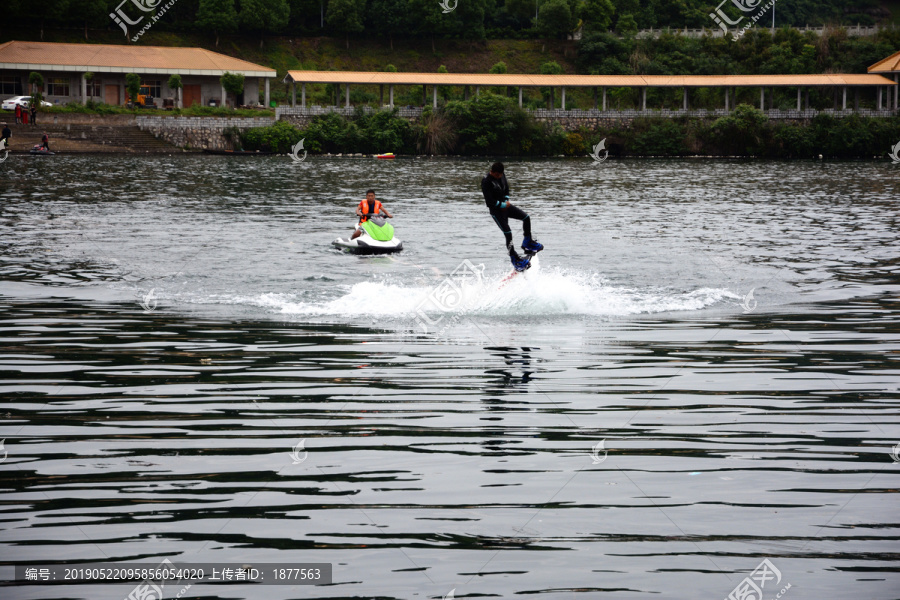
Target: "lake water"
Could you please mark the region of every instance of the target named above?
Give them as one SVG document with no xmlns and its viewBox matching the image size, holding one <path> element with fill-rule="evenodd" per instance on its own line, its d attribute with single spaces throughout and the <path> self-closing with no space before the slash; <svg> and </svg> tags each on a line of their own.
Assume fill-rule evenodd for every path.
<svg viewBox="0 0 900 600">
<path fill-rule="evenodd" d="M 900 598 L 900 458 L 900 233 L 900 165 L 878 162 L 508 160 L 513 201 L 529 212 L 544 249 L 529 272 L 509 280 L 502 235 L 488 215 L 478 187 L 489 160 L 310 158 L 296 165 L 286 157 L 11 157 L 0 166 L 0 397 L 0 458 L 0 578 L 12 579 L 12 566 L 91 563 L 332 563 L 331 586 L 193 583 L 166 586 L 166 598 L 407 598 L 481 597 L 721 599 L 759 585 L 764 598 Z M 405 250 L 388 258 L 340 254 L 330 242 L 352 231 L 355 206 L 371 186 L 389 209 Z M 118 599 L 132 594 L 135 583 L 45 584 L 6 581 L 0 596 L 19 599 Z"/>
</svg>

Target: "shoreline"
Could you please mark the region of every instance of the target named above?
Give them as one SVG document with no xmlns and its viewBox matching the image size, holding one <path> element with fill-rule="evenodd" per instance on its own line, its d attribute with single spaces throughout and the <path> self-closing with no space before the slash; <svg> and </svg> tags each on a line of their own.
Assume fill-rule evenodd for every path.
<svg viewBox="0 0 900 600">
<path fill-rule="evenodd" d="M 597 163 L 642 160 L 705 160 L 728 161 L 815 162 L 835 161 L 846 162 L 879 162 L 886 159 L 893 162 L 888 153 L 883 156 L 838 158 L 821 156 L 792 158 L 781 157 L 693 155 L 672 156 L 668 155 L 636 155 L 609 157 L 602 161 L 592 161 Z M 175 149 L 167 151 L 136 151 L 126 148 L 113 147 L 106 149 L 52 151 L 52 156 L 120 155 L 135 156 L 202 156 L 231 158 L 240 157 L 269 157 L 288 158 L 291 154 L 263 153 L 234 154 L 208 153 L 201 149 Z M 576 156 L 554 155 L 396 155 L 394 160 L 469 160 L 502 161 L 536 159 L 549 160 L 553 159 L 570 161 L 589 159 L 590 155 Z M 304 160 L 330 158 L 385 161 L 385 159 L 377 159 L 375 155 L 328 154 L 310 155 Z M 8 157 L 19 156 L 48 156 L 46 155 L 32 155 L 29 150 L 8 150 Z M 1 166 L 5 161 L 0 161 Z"/>
</svg>

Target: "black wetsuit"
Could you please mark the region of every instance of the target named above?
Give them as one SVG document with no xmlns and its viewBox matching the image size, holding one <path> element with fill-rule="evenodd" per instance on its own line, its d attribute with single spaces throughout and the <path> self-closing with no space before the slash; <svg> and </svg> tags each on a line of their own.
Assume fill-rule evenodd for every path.
<svg viewBox="0 0 900 600">
<path fill-rule="evenodd" d="M 482 180 L 482 191 L 484 195 L 486 204 L 494 220 L 505 236 L 507 248 L 511 256 L 518 256 L 513 243 L 513 237 L 508 222 L 510 218 L 523 221 L 523 230 L 525 237 L 531 237 L 531 225 L 529 215 L 515 206 L 507 205 L 501 209 L 501 203 L 508 202 L 509 187 L 505 174 L 496 179 L 488 173 Z"/>
</svg>

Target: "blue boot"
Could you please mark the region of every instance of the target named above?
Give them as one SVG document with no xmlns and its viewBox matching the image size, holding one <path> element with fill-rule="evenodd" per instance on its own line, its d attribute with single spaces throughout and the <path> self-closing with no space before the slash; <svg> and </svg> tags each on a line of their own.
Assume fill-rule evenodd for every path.
<svg viewBox="0 0 900 600">
<path fill-rule="evenodd" d="M 525 237 L 521 246 L 524 251 L 531 254 L 535 254 L 543 249 L 544 246 L 532 238 L 530 237 Z"/>
<path fill-rule="evenodd" d="M 520 272 L 530 268 L 530 257 L 522 258 L 516 255 L 511 255 L 510 257 L 513 266 L 515 270 Z"/>
</svg>

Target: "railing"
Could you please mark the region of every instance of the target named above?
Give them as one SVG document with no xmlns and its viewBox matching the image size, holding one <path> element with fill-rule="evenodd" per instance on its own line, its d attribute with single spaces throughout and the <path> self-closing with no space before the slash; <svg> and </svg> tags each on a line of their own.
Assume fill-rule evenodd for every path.
<svg viewBox="0 0 900 600">
<path fill-rule="evenodd" d="M 524 109 L 539 119 L 629 119 L 646 117 L 669 118 L 679 117 L 716 118 L 729 115 L 733 110 L 717 109 L 649 109 L 645 110 L 633 109 L 610 110 L 580 109 L 545 109 Z M 889 117 L 898 114 L 897 109 L 864 109 L 854 110 L 850 108 L 845 110 L 825 109 L 791 110 L 769 109 L 762 111 L 769 119 L 810 119 L 819 114 L 830 114 L 836 117 L 842 117 L 854 114 L 869 117 Z M 332 112 L 350 117 L 356 111 L 356 107 L 309 106 L 307 107 L 277 107 L 276 112 L 276 120 L 289 116 L 306 117 L 324 115 Z M 423 107 L 404 107 L 398 109 L 398 116 L 409 118 L 421 117 Z M 363 112 L 370 113 L 374 111 L 374 107 L 362 106 Z"/>
<path fill-rule="evenodd" d="M 330 106 L 325 106 L 311 105 L 313 106 L 301 107 L 280 106 L 276 108 L 276 120 L 280 119 L 284 116 L 314 116 L 327 114 L 332 112 L 346 116 L 352 116 L 356 111 L 358 107 Z M 424 107 L 395 106 L 398 111 L 398 116 L 415 118 L 421 116 Z M 378 110 L 370 106 L 362 106 L 362 110 L 368 114 Z M 389 109 L 389 105 L 385 105 L 383 109 Z"/>
<path fill-rule="evenodd" d="M 726 33 L 720 28 L 711 23 L 711 27 L 699 28 L 654 28 L 639 30 L 635 37 L 640 38 L 658 38 L 665 34 L 675 35 L 698 38 L 708 35 L 712 37 L 723 37 Z M 840 27 L 846 31 L 849 36 L 875 36 L 879 31 L 894 28 L 895 24 L 864 26 L 857 24 Z M 791 26 L 791 29 L 796 30 L 802 33 L 811 32 L 819 36 L 824 35 L 826 31 L 833 31 L 840 28 L 829 26 L 812 27 L 808 26 L 802 27 Z M 583 33 L 579 30 L 569 35 L 569 39 L 580 40 Z M 728 30 L 735 38 L 743 28 L 740 27 Z M 765 29 L 772 29 L 760 23 L 754 28 Z M 621 38 L 622 36 L 615 32 L 609 31 L 610 34 Z M 775 28 L 780 30 L 784 26 L 779 26 Z"/>
</svg>

